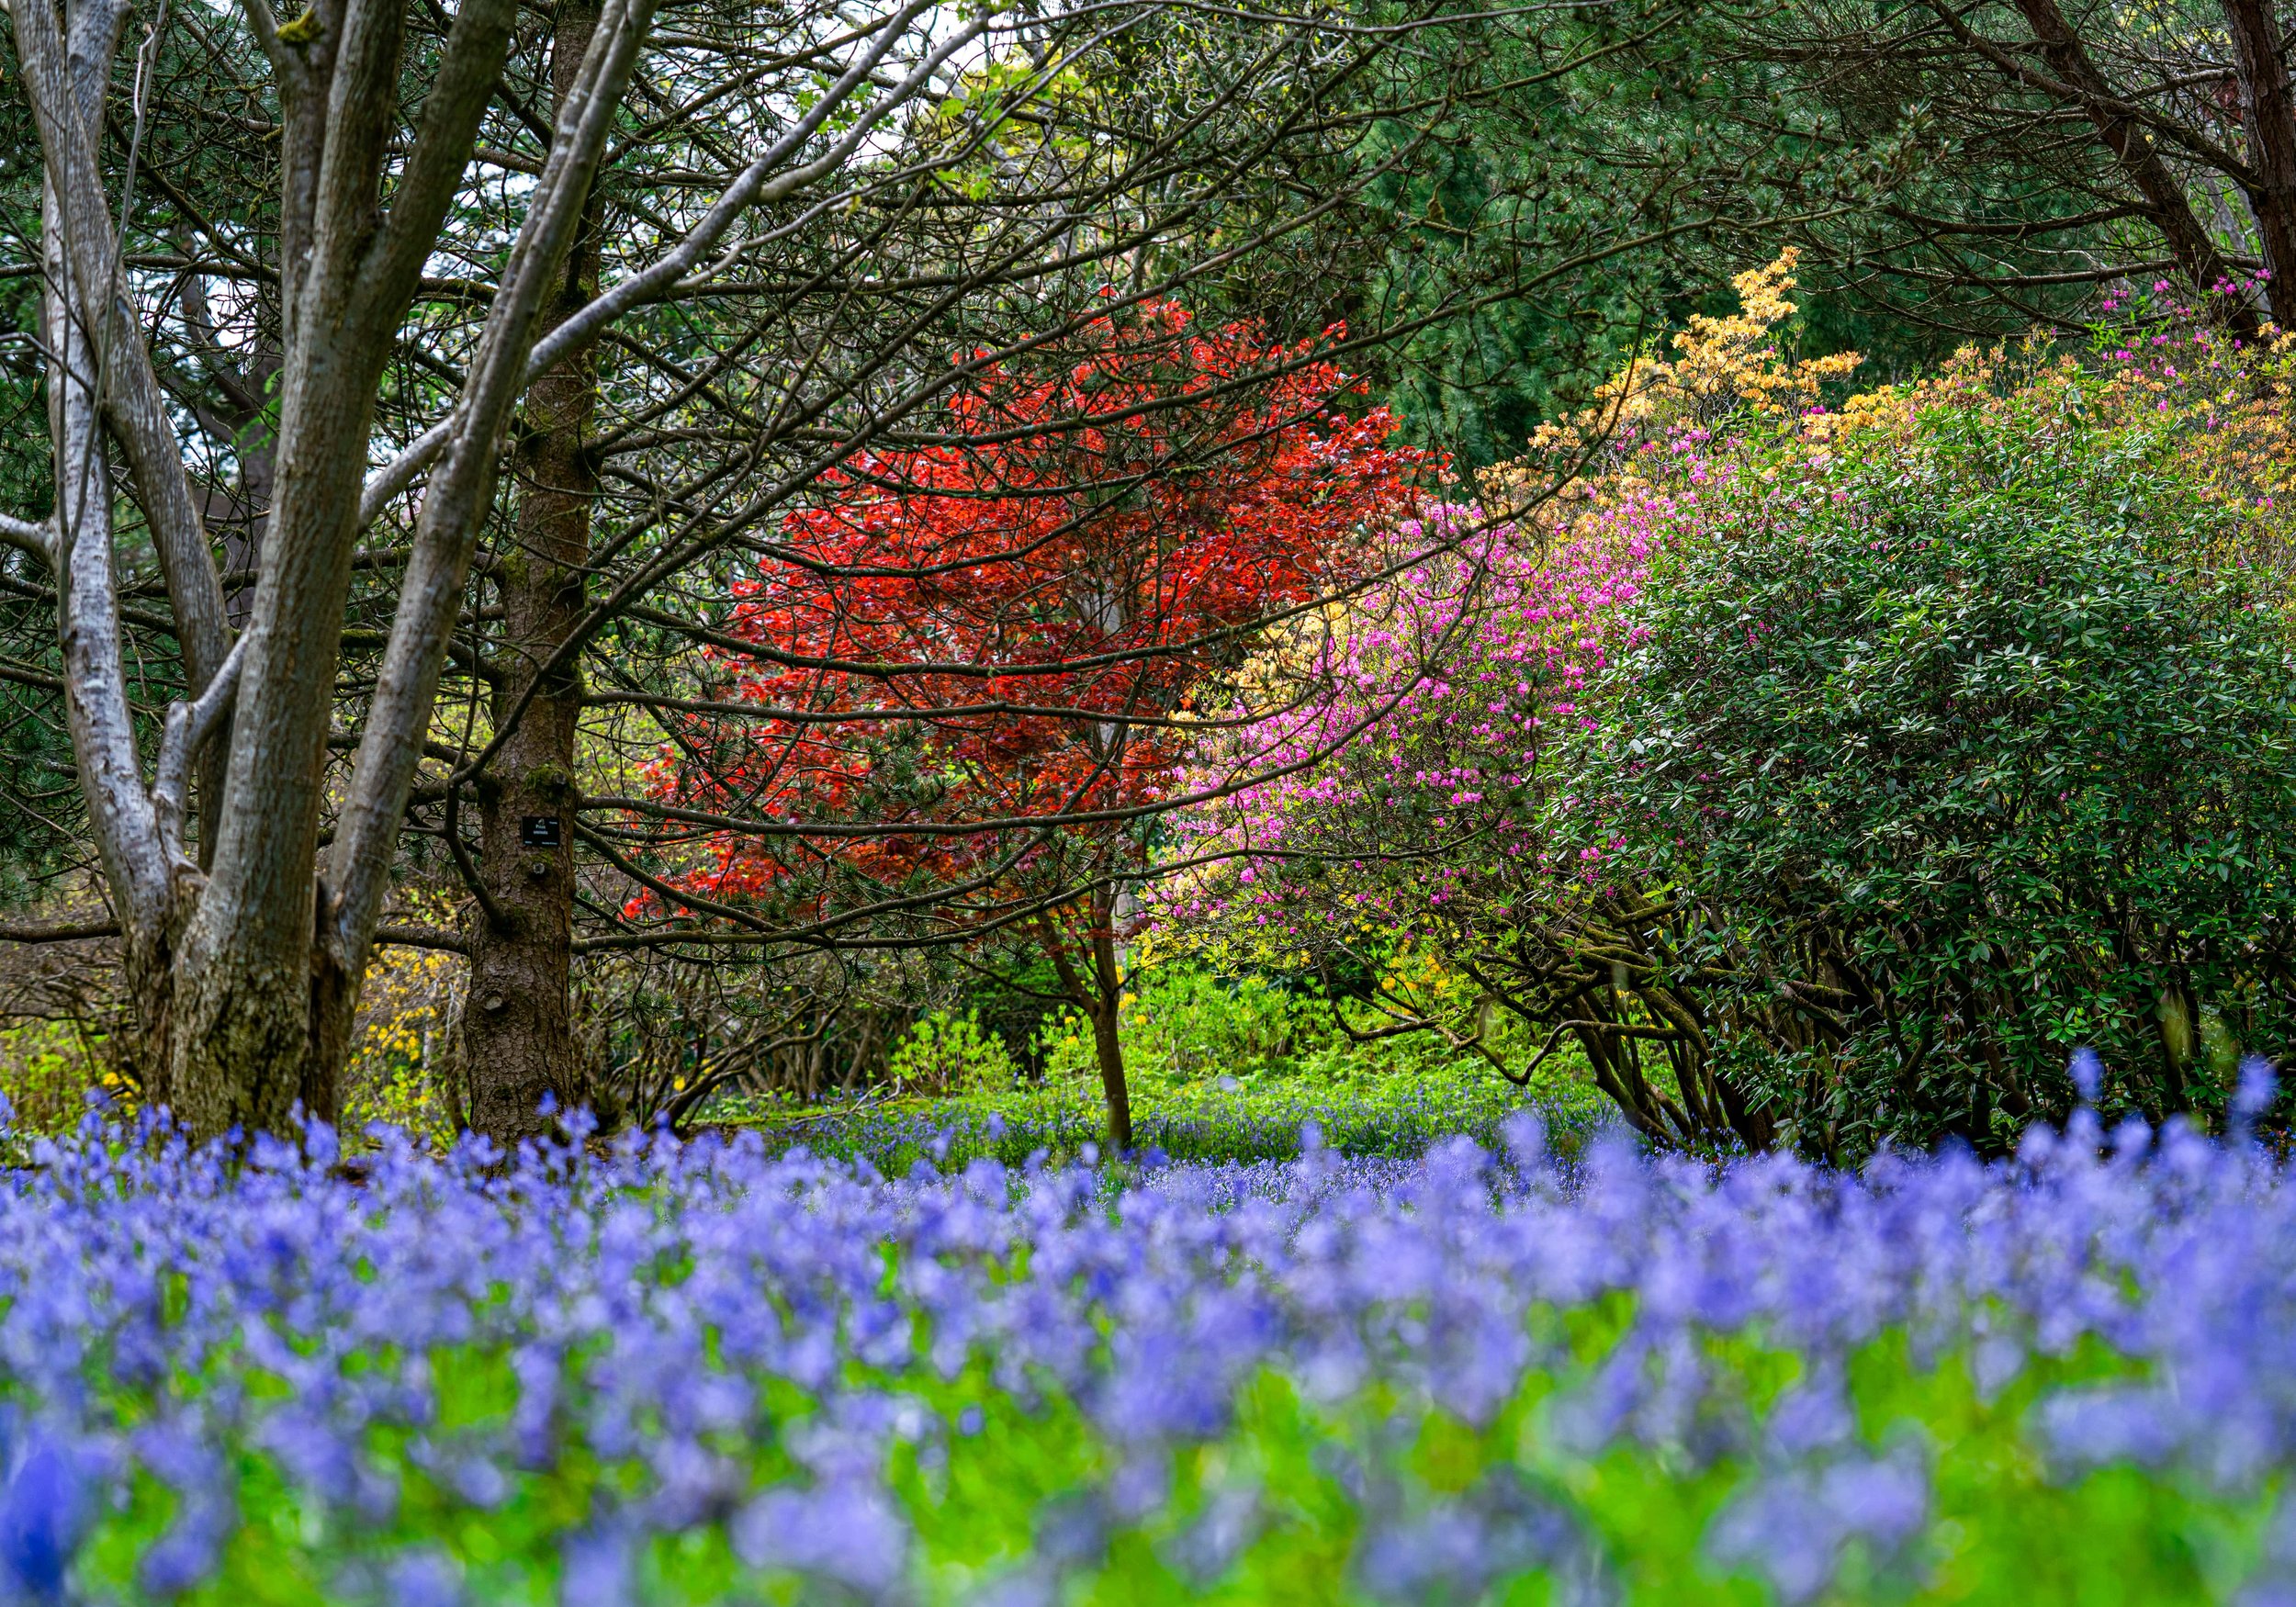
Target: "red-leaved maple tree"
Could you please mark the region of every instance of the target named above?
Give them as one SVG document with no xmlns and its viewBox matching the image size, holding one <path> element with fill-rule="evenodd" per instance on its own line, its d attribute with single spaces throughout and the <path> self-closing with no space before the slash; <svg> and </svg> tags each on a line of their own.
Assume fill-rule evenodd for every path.
<svg viewBox="0 0 2296 1607">
<path fill-rule="evenodd" d="M 1030 928 L 1094 1031 L 1114 1143 L 1130 1145 L 1130 1108 L 1117 1033 L 1123 890 L 1145 861 L 1146 823 L 1171 795 L 1196 693 L 1242 659 L 1264 623 L 1340 586 L 1378 550 L 1376 534 L 1412 509 L 1438 461 L 1390 442 L 1395 423 L 1384 410 L 1345 412 L 1363 387 L 1309 345 L 1270 345 L 1244 324 L 1202 330 L 1176 304 L 1153 302 L 1095 320 L 1055 366 L 988 368 L 951 400 L 945 432 L 921 444 L 855 455 L 829 482 L 834 495 L 783 520 L 778 545 L 736 587 L 731 620 L 703 674 L 711 691 L 654 771 L 653 794 L 699 820 L 757 819 L 753 830 L 722 825 L 662 887 L 696 912 L 774 904 L 780 920 L 833 926 L 859 908 L 931 910 L 941 924 Z"/>
</svg>

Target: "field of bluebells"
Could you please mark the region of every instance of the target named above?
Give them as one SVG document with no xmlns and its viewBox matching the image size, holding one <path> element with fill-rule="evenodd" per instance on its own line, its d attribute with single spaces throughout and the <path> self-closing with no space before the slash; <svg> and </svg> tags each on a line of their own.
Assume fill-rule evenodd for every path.
<svg viewBox="0 0 2296 1607">
<path fill-rule="evenodd" d="M 1613 1133 L 1561 1161 L 1527 1112 L 1490 1150 L 1458 1138 L 1413 1159 L 1303 1152 L 1260 1164 L 917 1166 L 902 1176 L 739 1136 L 529 1151 L 507 1166 L 474 1140 L 442 1160 L 399 1145 L 340 1164 L 323 1131 L 300 1154 L 274 1144 L 236 1172 L 152 1132 L 38 1141 L 0 1193 L 0 1365 L 8 1381 L 0 1557 L 12 1600 L 232 1602 L 1472 1602 L 2296 1601 L 2296 1516 L 2280 1506 L 2296 1444 L 2296 1186 L 2266 1147 L 2132 1122 L 2107 1134 L 2085 1108 L 2003 1163 L 1885 1157 L 1853 1176 L 1777 1157 L 1717 1165 L 1649 1158 Z"/>
</svg>

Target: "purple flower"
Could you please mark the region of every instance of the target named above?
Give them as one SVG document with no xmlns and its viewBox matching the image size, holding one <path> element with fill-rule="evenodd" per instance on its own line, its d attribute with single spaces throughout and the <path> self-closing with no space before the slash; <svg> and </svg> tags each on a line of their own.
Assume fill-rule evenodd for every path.
<svg viewBox="0 0 2296 1607">
<path fill-rule="evenodd" d="M 464 1597 L 461 1572 L 451 1558 L 438 1550 L 427 1548 L 394 1557 L 388 1569 L 384 1595 L 391 1607 L 458 1607 Z"/>
<path fill-rule="evenodd" d="M 810 1490 L 775 1489 L 755 1500 L 736 1517 L 729 1530 L 736 1553 L 750 1565 L 816 1576 L 873 1594 L 888 1591 L 906 1570 L 907 1525 L 881 1489 L 857 1481 L 818 1487 Z"/>
<path fill-rule="evenodd" d="M 616 1524 L 582 1531 L 568 1538 L 563 1547 L 559 1600 L 562 1607 L 628 1607 L 637 1600 L 633 1535 Z"/>
<path fill-rule="evenodd" d="M 2230 1112 L 2234 1124 L 2245 1133 L 2270 1106 L 2278 1093 L 2278 1076 L 2270 1062 L 2260 1056 L 2250 1056 L 2242 1062 L 2237 1087 L 2230 1103 Z"/>
<path fill-rule="evenodd" d="M 60 1600 L 64 1589 L 66 1574 L 90 1513 L 92 1493 L 73 1446 L 51 1433 L 36 1430 L 16 1460 L 0 1498 L 0 1562 L 18 1590 L 38 1600 Z"/>
<path fill-rule="evenodd" d="M 2099 1095 L 2102 1084 L 2102 1067 L 2099 1057 L 2093 1050 L 2082 1047 L 2071 1056 L 2070 1075 L 2080 1101 L 2085 1105 L 2094 1106 Z"/>
</svg>

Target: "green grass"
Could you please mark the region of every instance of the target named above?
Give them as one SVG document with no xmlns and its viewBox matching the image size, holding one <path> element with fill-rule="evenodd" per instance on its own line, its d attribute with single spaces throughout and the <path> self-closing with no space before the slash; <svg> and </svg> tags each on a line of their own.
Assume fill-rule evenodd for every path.
<svg viewBox="0 0 2296 1607">
<path fill-rule="evenodd" d="M 1512 1084 L 1487 1065 L 1471 1063 L 1425 1077 L 1364 1077 L 1322 1082 L 1298 1075 L 1177 1082 L 1154 1076 L 1139 1078 L 1131 1089 L 1135 1147 L 1139 1152 L 1175 1162 L 1249 1163 L 1294 1157 L 1311 1126 L 1324 1145 L 1345 1154 L 1409 1158 L 1446 1137 L 1463 1134 L 1491 1147 L 1510 1114 L 1536 1108 L 1558 1137 L 1584 1131 L 1603 1115 L 1595 1099 L 1568 1089 L 1532 1094 Z M 1106 1113 L 1097 1084 L 1072 1078 L 1042 1084 L 933 1096 L 913 1096 L 807 1107 L 760 1102 L 726 1102 L 713 1112 L 714 1119 L 757 1128 L 774 1144 L 801 1144 L 818 1155 L 866 1161 L 888 1176 L 905 1172 L 919 1161 L 953 1168 L 983 1155 L 1017 1166 L 1040 1151 L 1057 1162 L 1106 1143 Z"/>
</svg>

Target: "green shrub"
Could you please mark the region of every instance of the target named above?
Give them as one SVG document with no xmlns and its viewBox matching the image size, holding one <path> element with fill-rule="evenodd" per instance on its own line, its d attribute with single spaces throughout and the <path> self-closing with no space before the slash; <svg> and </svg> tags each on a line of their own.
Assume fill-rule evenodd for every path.
<svg viewBox="0 0 2296 1607">
<path fill-rule="evenodd" d="M 921 1019 L 894 1052 L 889 1068 L 892 1084 L 897 1091 L 917 1094 L 946 1094 L 966 1091 L 992 1092 L 1010 1087 L 1016 1072 L 1002 1039 L 983 1029 L 974 1011 L 959 1015 L 943 1010 Z"/>
<path fill-rule="evenodd" d="M 1183 963 L 1157 966 L 1136 977 L 1119 1018 L 1128 1079 L 1136 1083 L 1179 1084 L 1221 1077 L 1286 1076 L 1299 1073 L 1301 1060 L 1336 1035 L 1322 999 L 1285 989 L 1261 977 L 1225 978 L 1204 967 Z M 1078 1016 L 1065 1015 L 1046 1021 L 1040 1037 L 1047 1082 L 1098 1078 L 1089 1026 Z"/>
<path fill-rule="evenodd" d="M 1745 448 L 1705 494 L 1690 535 L 1661 555 L 1641 620 L 1648 640 L 1621 663 L 1584 783 L 1583 837 L 1618 877 L 1695 908 L 1678 973 L 1698 979 L 1716 1071 L 1794 1141 L 1837 1152 L 1958 1132 L 1999 1144 L 2032 1112 L 2065 1108 L 2069 1052 L 2093 1046 L 2108 1067 L 2107 1105 L 2147 1112 L 2218 1107 L 2230 1043 L 2279 1054 L 2296 1040 L 2296 674 L 2281 624 L 2236 568 L 2211 568 L 2223 523 L 2146 429 L 2092 421 L 2080 380 L 2059 372 L 2006 394 L 1942 388 L 1903 433 L 1830 453 L 1800 437 Z"/>
<path fill-rule="evenodd" d="M 76 1127 L 85 1114 L 92 1096 L 109 1104 L 133 1096 L 107 1050 L 113 1047 L 102 1038 L 68 1020 L 30 1020 L 0 1029 L 0 1093 L 8 1102 L 10 1128 L 18 1134 L 60 1135 Z"/>
<path fill-rule="evenodd" d="M 1409 951 L 1390 958 L 1377 983 L 1383 998 L 1446 1025 L 1449 1037 L 1429 1030 L 1358 1041 L 1342 1028 L 1332 1002 L 1308 978 L 1286 982 L 1253 972 L 1231 976 L 1191 960 L 1171 960 L 1143 971 L 1119 1017 L 1128 1080 L 1149 1096 L 1201 1084 L 1352 1086 L 1391 1078 L 1503 1083 L 1491 1057 L 1458 1041 L 1471 1033 L 1478 1015 L 1478 989 L 1425 952 Z M 1088 1027 L 1079 1017 L 1066 1016 L 1047 1022 L 1039 1039 L 1047 1086 L 1097 1082 L 1097 1062 Z M 1550 1058 L 1525 1090 L 1545 1107 L 1573 1105 L 1584 1093 L 1584 1060 L 1568 1053 Z M 1481 1041 L 1509 1067 L 1530 1064 L 1539 1045 L 1526 1027 L 1502 1012 L 1490 1011 Z M 1393 1019 L 1357 998 L 1337 1002 L 1358 1033 Z"/>
</svg>

